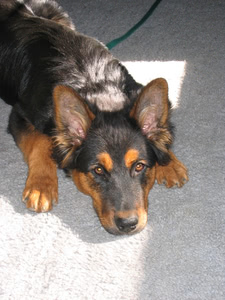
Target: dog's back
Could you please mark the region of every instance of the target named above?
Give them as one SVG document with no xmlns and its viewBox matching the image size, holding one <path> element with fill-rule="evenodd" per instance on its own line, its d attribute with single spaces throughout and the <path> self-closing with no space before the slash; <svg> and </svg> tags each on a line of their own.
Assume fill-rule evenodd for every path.
<svg viewBox="0 0 225 300">
<path fill-rule="evenodd" d="M 32 10 L 33 14 L 39 17 L 45 18 L 61 24 L 66 26 L 72 29 L 75 29 L 74 25 L 72 21 L 68 15 L 55 1 L 49 0 L 24 0 L 25 6 Z"/>
<path fill-rule="evenodd" d="M 45 52 L 41 50 L 43 45 L 41 36 L 46 35 L 46 41 L 48 38 L 48 34 L 44 29 L 43 22 L 39 23 L 39 18 L 43 19 L 49 20 L 53 23 L 57 23 L 74 30 L 75 28 L 69 17 L 55 1 L 49 0 L 1 0 L 0 5 L 0 24 L 1 28 L 0 35 L 1 40 L 0 47 L 0 64 L 1 68 L 0 79 L 0 97 L 2 97 L 6 103 L 13 105 L 19 101 L 19 97 L 22 96 L 23 92 L 27 88 L 30 83 L 29 77 L 32 77 L 31 68 L 35 63 L 34 58 L 36 51 Z M 34 43 L 33 50 L 33 57 L 29 54 L 32 52 L 28 48 L 36 38 L 38 43 Z M 39 26 L 34 27 L 39 24 L 43 25 L 38 30 Z M 34 25 L 32 31 L 30 25 Z M 41 54 L 36 56 L 41 58 Z M 38 35 L 40 35 L 40 39 L 38 39 Z"/>
<path fill-rule="evenodd" d="M 74 31 L 74 27 L 67 15 L 54 1 L 36 1 L 30 0 L 23 3 L 13 0 L 8 1 L 4 0 L 0 5 L 0 21 L 1 31 L 0 36 L 1 40 L 0 49 L 0 64 L 3 69 L 7 65 L 7 70 L 2 70 L 1 75 L 4 74 L 4 78 L 0 78 L 0 96 L 7 102 L 12 105 L 19 101 L 18 97 L 30 98 L 22 101 L 30 101 L 32 93 L 38 97 L 37 90 L 42 89 L 42 95 L 49 94 L 55 84 L 63 84 L 68 85 L 78 91 L 81 96 L 89 101 L 91 105 L 96 106 L 101 110 L 111 111 L 120 109 L 129 101 L 136 99 L 137 93 L 141 86 L 135 82 L 118 60 L 114 58 L 103 44 L 96 40 L 78 33 Z M 33 93 L 32 83 L 37 81 L 34 74 L 38 74 L 38 85 Z M 8 36 L 13 37 L 13 42 L 12 47 L 9 47 Z M 48 90 L 43 92 L 43 86 Z M 26 89 L 26 95 L 22 94 Z M 9 61 L 6 65 L 5 61 Z M 12 77 L 16 78 L 12 81 Z M 14 91 L 18 91 L 16 95 Z"/>
<path fill-rule="evenodd" d="M 69 17 L 67 13 L 54 1 L 52 0 L 16 0 L 1 0 L 0 7 L 0 20 L 4 20 L 6 19 L 15 13 L 15 12 L 20 11 L 24 13 L 29 14 L 47 19 L 54 21 L 63 25 L 65 25 L 72 29 L 75 29 L 74 25 L 72 21 Z"/>
</svg>

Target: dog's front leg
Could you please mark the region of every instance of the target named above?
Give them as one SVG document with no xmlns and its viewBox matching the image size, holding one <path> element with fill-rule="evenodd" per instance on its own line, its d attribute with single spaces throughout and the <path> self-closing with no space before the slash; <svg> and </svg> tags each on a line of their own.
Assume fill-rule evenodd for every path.
<svg viewBox="0 0 225 300">
<path fill-rule="evenodd" d="M 52 209 L 52 205 L 58 201 L 58 189 L 57 170 L 57 166 L 55 162 L 51 159 L 52 145 L 51 140 L 47 135 L 42 134 L 35 130 L 33 130 L 28 132 L 24 132 L 20 135 L 20 139 L 18 145 L 22 152 L 23 152 L 24 158 L 28 165 L 28 175 L 25 188 L 23 194 L 23 200 L 26 204 L 27 208 L 36 212 L 46 212 Z"/>
<path fill-rule="evenodd" d="M 163 166 L 156 164 L 156 178 L 158 183 L 160 184 L 164 184 L 169 188 L 174 186 L 181 187 L 188 181 L 188 174 L 187 169 L 176 157 L 171 151 L 169 151 L 170 159 L 171 159 L 169 163 L 167 165 Z"/>
</svg>

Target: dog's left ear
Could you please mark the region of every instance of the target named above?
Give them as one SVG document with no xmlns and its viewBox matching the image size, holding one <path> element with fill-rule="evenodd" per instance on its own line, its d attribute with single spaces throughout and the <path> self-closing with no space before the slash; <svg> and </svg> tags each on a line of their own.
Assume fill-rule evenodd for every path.
<svg viewBox="0 0 225 300">
<path fill-rule="evenodd" d="M 131 112 L 131 116 L 135 118 L 139 125 L 143 133 L 154 145 L 158 150 L 168 153 L 168 145 L 172 143 L 172 135 L 170 131 L 169 124 L 169 110 L 170 106 L 168 98 L 168 85 L 166 80 L 162 78 L 159 78 L 152 81 L 143 88 L 137 101 L 134 107 Z"/>
</svg>

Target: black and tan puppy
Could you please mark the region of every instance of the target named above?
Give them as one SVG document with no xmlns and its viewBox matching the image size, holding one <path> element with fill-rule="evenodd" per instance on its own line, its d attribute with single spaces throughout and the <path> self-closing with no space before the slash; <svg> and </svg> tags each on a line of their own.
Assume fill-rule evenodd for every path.
<svg viewBox="0 0 225 300">
<path fill-rule="evenodd" d="M 104 228 L 109 232 L 115 234 L 129 234 L 138 232 L 145 227 L 147 220 L 148 194 L 156 179 L 160 183 L 165 183 L 168 188 L 174 185 L 181 186 L 188 180 L 186 168 L 169 149 L 173 139 L 169 117 L 168 85 L 164 79 L 156 79 L 144 87 L 134 81 L 122 64 L 114 58 L 104 45 L 94 39 L 78 33 L 66 13 L 53 1 L 30 1 L 0 0 L 0 97 L 13 106 L 9 121 L 9 130 L 22 152 L 29 168 L 26 184 L 23 194 L 23 200 L 28 208 L 37 212 L 48 212 L 58 200 L 57 185 L 57 166 L 66 170 L 71 176 L 79 190 L 92 197 L 94 207 Z"/>
</svg>

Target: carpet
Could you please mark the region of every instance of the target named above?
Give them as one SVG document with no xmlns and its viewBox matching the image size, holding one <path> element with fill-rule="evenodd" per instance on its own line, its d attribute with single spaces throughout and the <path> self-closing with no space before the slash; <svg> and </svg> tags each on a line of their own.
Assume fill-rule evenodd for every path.
<svg viewBox="0 0 225 300">
<path fill-rule="evenodd" d="M 91 199 L 79 192 L 71 181 L 59 169 L 59 203 L 50 213 L 36 214 L 26 210 L 21 198 L 26 178 L 27 167 L 11 136 L 6 131 L 10 107 L 0 100 L 0 285 L 0 299 L 47 300 L 64 299 L 117 300 L 121 299 L 140 300 L 225 300 L 225 119 L 225 2 L 221 0 L 214 1 L 210 0 L 189 1 L 181 0 L 163 0 L 149 20 L 127 40 L 112 49 L 112 54 L 124 62 L 134 78 L 144 83 L 156 77 L 164 77 L 169 81 L 170 95 L 173 106 L 172 120 L 176 127 L 176 137 L 173 150 L 179 159 L 188 167 L 190 180 L 183 188 L 167 189 L 156 184 L 149 195 L 149 204 L 148 223 L 145 229 L 137 235 L 118 237 L 108 234 L 101 226 L 92 206 Z M 105 43 L 123 34 L 142 18 L 153 3 L 153 0 L 114 1 L 110 0 L 59 0 L 60 4 L 67 10 L 75 23 L 78 31 L 97 38 Z"/>
</svg>

